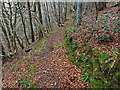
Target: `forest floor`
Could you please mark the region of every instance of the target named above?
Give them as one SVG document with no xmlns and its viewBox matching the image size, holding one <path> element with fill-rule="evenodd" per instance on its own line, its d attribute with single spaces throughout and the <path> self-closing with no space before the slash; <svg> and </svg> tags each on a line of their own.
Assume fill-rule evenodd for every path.
<svg viewBox="0 0 120 90">
<path fill-rule="evenodd" d="M 61 47 L 57 49 L 55 49 L 55 46 L 63 44 L 65 41 L 64 42 L 64 37 L 62 36 L 65 32 L 65 30 L 70 24 L 71 20 L 70 19 L 69 23 L 62 27 L 54 33 L 47 38 L 48 39 L 43 39 L 43 43 L 45 40 L 45 43 L 44 48 L 39 51 L 40 50 L 37 50 L 41 42 L 38 43 L 35 48 L 28 53 L 28 58 L 26 55 L 23 60 L 23 61 L 20 62 L 21 59 L 17 61 L 15 60 L 8 65 L 3 69 L 3 87 L 5 88 L 9 87 L 14 88 L 18 88 L 23 87 L 23 84 L 20 84 L 19 80 L 20 81 L 21 81 L 25 79 L 26 82 L 28 79 L 28 82 L 33 83 L 33 82 L 37 84 L 37 87 L 42 88 L 40 87 L 52 88 L 69 87 L 71 87 L 71 85 L 76 86 L 77 86 L 80 88 L 84 87 L 80 80 L 81 74 L 81 70 L 76 66 L 69 61 L 67 56 L 65 53 L 66 50 L 65 47 Z M 78 83 L 74 82 L 75 79 L 77 79 Z M 34 53 L 32 56 L 31 53 Z"/>
<path fill-rule="evenodd" d="M 84 84 L 80 79 L 82 74 L 81 69 L 82 68 L 79 68 L 70 61 L 69 62 L 68 56 L 64 53 L 66 52 L 66 48 L 63 46 L 64 47 L 59 47 L 59 45 L 61 45 L 65 43 L 64 38 L 62 35 L 64 34 L 68 26 L 72 26 L 74 24 L 70 24 L 75 21 L 72 19 L 71 19 L 67 21 L 64 26 L 59 28 L 59 30 L 56 30 L 56 32 L 51 33 L 49 37 L 47 38 L 43 38 L 40 42 L 36 44 L 32 47 L 33 49 L 24 56 L 24 53 L 20 55 L 24 58 L 16 58 L 19 60 L 13 60 L 12 62 L 5 64 L 3 70 L 2 69 L 3 75 L 3 88 L 16 88 L 29 87 L 34 86 L 32 87 L 47 88 L 61 88 L 65 87 L 70 88 L 85 88 Z M 91 17 L 90 15 L 88 19 L 87 17 L 83 20 L 87 21 L 87 19 L 92 20 L 90 19 L 96 16 L 94 15 Z M 99 13 L 104 13 L 111 9 L 107 9 L 101 12 Z M 87 87 L 89 87 L 89 83 L 86 83 Z M 116 8 L 113 8 L 113 10 L 115 9 L 116 11 Z"/>
</svg>

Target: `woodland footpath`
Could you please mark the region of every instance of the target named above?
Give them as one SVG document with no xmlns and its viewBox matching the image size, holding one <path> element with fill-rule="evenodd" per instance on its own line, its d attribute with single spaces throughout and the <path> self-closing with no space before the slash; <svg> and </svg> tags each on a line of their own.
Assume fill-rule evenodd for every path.
<svg viewBox="0 0 120 90">
<path fill-rule="evenodd" d="M 80 26 L 76 25 L 76 15 L 75 13 L 69 14 L 67 15 L 67 19 L 60 27 L 58 26 L 55 27 L 54 30 L 46 34 L 46 36 L 37 41 L 35 41 L 28 47 L 31 49 L 26 49 L 18 50 L 18 51 L 12 58 L 12 60 L 5 62 L 3 66 L 2 67 L 3 78 L 2 80 L 3 88 L 66 88 L 102 88 L 114 88 L 119 89 L 120 79 L 120 74 L 119 69 L 120 71 L 119 52 L 119 14 L 118 6 L 107 8 L 98 12 L 98 16 L 96 21 L 96 12 L 91 12 L 88 14 L 83 16 Z M 24 51 L 27 50 L 29 51 Z"/>
</svg>

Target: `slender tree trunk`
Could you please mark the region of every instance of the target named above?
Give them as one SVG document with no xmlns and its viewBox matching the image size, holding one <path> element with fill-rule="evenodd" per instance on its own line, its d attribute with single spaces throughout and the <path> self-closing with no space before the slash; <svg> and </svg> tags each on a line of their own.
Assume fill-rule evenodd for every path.
<svg viewBox="0 0 120 90">
<path fill-rule="evenodd" d="M 67 17 L 67 2 L 65 2 L 65 7 L 64 11 L 65 9 L 64 13 L 65 11 L 64 22 L 68 19 L 66 19 Z"/>
<path fill-rule="evenodd" d="M 93 4 L 92 6 L 93 2 L 90 2 L 90 12 L 92 12 L 92 10 Z"/>
<path fill-rule="evenodd" d="M 19 8 L 20 14 L 22 21 L 24 33 L 26 41 L 28 44 L 29 45 L 30 45 L 29 40 L 27 36 L 26 30 L 26 26 L 23 18 L 23 15 L 20 8 L 19 4 L 18 2 L 18 6 Z"/>
<path fill-rule="evenodd" d="M 119 28 L 118 35 L 119 40 L 117 41 L 119 41 L 118 44 L 119 42 L 118 52 L 119 53 L 118 58 L 120 63 L 120 30 Z M 118 11 L 119 19 L 120 21 L 120 5 L 118 7 Z M 119 26 L 120 28 L 120 23 Z M 119 3 L 120 4 L 120 0 Z"/>
<path fill-rule="evenodd" d="M 15 30 L 17 17 L 17 13 L 15 13 L 15 16 L 13 26 L 13 34 L 16 39 L 17 37 L 17 35 Z M 15 47 L 15 50 L 17 50 L 16 40 L 14 38 L 15 42 L 14 40 Z M 17 41 L 19 42 L 18 39 Z"/>
<path fill-rule="evenodd" d="M 60 27 L 61 26 L 60 15 L 61 17 L 60 12 L 60 2 L 58 2 L 58 14 L 59 12 L 58 19 L 58 26 Z"/>
<path fill-rule="evenodd" d="M 48 19 L 49 24 L 49 28 L 51 32 L 52 31 L 51 22 L 50 21 L 50 17 L 48 7 L 48 5 L 46 1 L 46 6 Z"/>
<path fill-rule="evenodd" d="M 4 34 L 7 41 L 7 44 L 9 52 L 11 52 L 11 45 L 10 41 L 12 42 L 10 29 L 8 21 L 6 18 L 7 18 L 5 14 L 4 8 L 5 10 L 4 1 L 3 4 L 4 10 L 2 7 L 2 16 L 6 25 L 7 29 L 7 31 L 2 25 L 2 23 L 0 23 L 1 28 L 3 32 L 3 34 Z M 7 36 L 7 32 L 8 30 L 8 34 Z M 9 35 L 9 36 L 8 37 L 8 35 Z M 10 39 L 9 38 L 10 36 Z"/>
<path fill-rule="evenodd" d="M 60 9 L 61 21 L 61 26 L 63 24 L 64 20 L 64 13 L 63 9 L 64 7 L 64 3 L 62 2 L 60 2 Z"/>
<path fill-rule="evenodd" d="M 39 22 L 40 20 L 41 24 L 43 24 L 42 17 L 41 7 L 41 3 L 39 2 L 37 2 L 38 12 L 39 18 Z M 43 36 L 43 34 L 40 26 L 39 25 L 38 36 L 39 36 L 38 39 L 40 40 Z M 34 9 L 36 13 L 36 7 L 34 5 Z M 33 4 L 36 5 L 36 4 L 37 3 Z"/>
<path fill-rule="evenodd" d="M 15 14 L 14 22 L 13 26 L 14 24 L 13 29 L 15 37 L 16 38 L 18 43 L 23 50 L 24 48 L 23 43 L 21 43 L 19 38 L 17 34 L 15 29 L 16 27 L 17 14 L 17 12 Z M 17 45 L 16 48 L 17 50 Z M 17 8 L 15 9 L 17 10 Z"/>
<path fill-rule="evenodd" d="M 4 35 L 6 40 L 7 40 L 7 46 L 10 53 L 11 51 L 10 42 L 5 28 L 3 26 L 0 20 L 0 26 Z"/>
<path fill-rule="evenodd" d="M 49 27 L 47 15 L 45 3 L 42 3 L 43 10 L 44 14 L 44 18 L 45 26 L 47 33 L 49 32 Z"/>
<path fill-rule="evenodd" d="M 81 25 L 82 19 L 82 2 L 78 2 L 77 5 L 77 18 L 76 16 L 77 22 L 77 26 Z"/>
<path fill-rule="evenodd" d="M 53 2 L 54 11 L 54 15 L 57 23 L 59 27 L 58 18 L 56 5 L 56 2 Z"/>
<path fill-rule="evenodd" d="M 74 3 L 73 7 L 75 12 L 76 14 L 77 6 L 77 2 L 74 2 Z"/>
<path fill-rule="evenodd" d="M 98 5 L 98 11 L 104 10 L 107 6 L 106 7 L 106 2 L 99 2 Z"/>
<path fill-rule="evenodd" d="M 87 3 L 89 2 L 85 2 L 84 5 L 84 14 L 86 14 L 87 10 Z"/>
<path fill-rule="evenodd" d="M 40 36 L 43 37 L 45 36 L 46 38 L 46 34 L 43 32 L 45 31 L 44 27 L 41 23 L 38 17 L 37 18 L 36 6 L 36 2 L 34 2 L 34 13 L 36 21 L 39 23 L 40 29 Z"/>
<path fill-rule="evenodd" d="M 12 43 L 13 49 L 16 50 L 17 49 L 16 46 L 15 34 L 13 29 L 12 18 L 12 14 L 13 16 L 12 12 L 11 3 L 9 1 L 8 5 L 9 5 L 10 16 L 9 20 L 10 24 L 10 27 L 12 31 L 13 36 L 12 37 L 12 41 L 13 39 Z"/>
<path fill-rule="evenodd" d="M 53 6 L 53 2 L 50 2 L 49 6 L 51 11 L 50 14 L 51 22 L 51 26 L 55 25 L 54 24 L 55 19 Z M 54 28 L 53 26 L 52 28 Z"/>
<path fill-rule="evenodd" d="M 27 2 L 28 10 L 29 18 L 31 31 L 32 42 L 34 42 L 35 41 L 34 36 L 33 26 L 32 23 L 32 19 L 30 7 L 30 2 L 29 1 Z"/>
<path fill-rule="evenodd" d="M 5 9 L 5 5 L 3 1 L 2 16 L 4 20 L 7 28 L 7 31 L 8 31 L 9 37 L 11 37 L 11 31 L 10 32 L 9 21 L 7 19 L 6 15 L 5 15 L 5 11 L 4 10 Z M 4 9 L 3 8 L 4 8 Z"/>
<path fill-rule="evenodd" d="M 37 2 L 38 7 L 39 19 L 41 23 L 42 24 L 43 24 L 42 19 L 41 6 L 40 2 Z"/>
<path fill-rule="evenodd" d="M 103 4 L 103 9 L 107 8 L 106 3 L 108 2 L 102 2 Z"/>
<path fill-rule="evenodd" d="M 5 58 L 4 57 L 6 53 L 5 54 L 4 48 L 1 42 L 0 43 L 0 63 L 1 65 L 1 61 L 3 64 L 2 60 L 3 62 Z M 0 73 L 1 75 L 1 71 Z"/>
<path fill-rule="evenodd" d="M 95 2 L 96 12 L 96 21 L 98 18 L 98 11 L 97 2 Z"/>
<path fill-rule="evenodd" d="M 36 5 L 36 1 L 34 4 L 34 11 L 35 19 L 40 19 L 38 20 L 40 21 L 37 20 L 37 22 L 41 23 L 41 25 L 43 24 L 42 19 L 41 6 L 39 2 L 37 2 L 38 9 L 39 13 L 38 11 L 39 15 L 39 17 L 37 18 Z M 43 31 L 41 29 L 43 28 L 40 27 L 40 23 L 39 25 L 38 36 L 39 36 L 38 39 L 40 40 L 43 36 Z"/>
<path fill-rule="evenodd" d="M 71 8 L 72 4 L 73 3 L 69 2 L 69 12 L 71 16 L 72 10 L 72 6 Z"/>
</svg>

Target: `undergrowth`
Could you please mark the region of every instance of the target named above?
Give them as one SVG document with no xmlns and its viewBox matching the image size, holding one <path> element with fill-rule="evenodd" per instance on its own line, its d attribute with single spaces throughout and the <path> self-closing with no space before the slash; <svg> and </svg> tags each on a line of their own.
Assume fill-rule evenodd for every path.
<svg viewBox="0 0 120 90">
<path fill-rule="evenodd" d="M 83 45 L 79 45 L 77 41 L 78 40 L 73 40 L 73 36 L 72 33 L 76 31 L 76 27 L 68 27 L 65 34 L 64 35 L 65 44 L 64 45 L 67 49 L 66 55 L 67 54 L 70 61 L 72 62 L 80 68 L 82 68 L 82 76 L 81 81 L 85 82 L 89 82 L 91 87 L 94 88 L 117 88 L 119 87 L 120 75 L 120 71 L 119 73 L 120 67 L 120 63 L 117 56 L 118 56 L 118 48 L 117 48 L 112 51 L 112 56 L 109 52 L 101 53 L 99 51 L 100 46 L 92 48 L 90 46 L 91 42 L 91 38 L 86 37 L 86 38 L 83 39 L 84 44 Z M 103 20 L 103 24 L 104 26 L 102 30 L 103 33 L 100 36 L 96 34 L 99 40 L 106 41 L 106 40 L 110 42 L 110 37 L 113 36 L 118 31 L 119 27 L 113 27 L 112 29 L 108 28 L 109 26 L 109 25 L 114 23 L 117 22 L 118 18 L 112 16 L 112 18 L 111 22 L 112 23 L 108 24 L 106 23 L 109 22 L 109 14 L 104 15 L 106 16 L 101 17 Z M 96 22 L 96 25 L 98 25 L 90 28 L 91 31 L 91 28 L 98 28 L 100 27 L 98 22 Z M 110 36 L 107 35 L 107 33 L 108 31 Z M 86 31 L 87 33 L 89 29 L 86 29 Z M 103 49 L 103 51 L 106 51 L 106 49 Z M 81 29 L 82 28 L 78 29 L 81 30 Z"/>
</svg>

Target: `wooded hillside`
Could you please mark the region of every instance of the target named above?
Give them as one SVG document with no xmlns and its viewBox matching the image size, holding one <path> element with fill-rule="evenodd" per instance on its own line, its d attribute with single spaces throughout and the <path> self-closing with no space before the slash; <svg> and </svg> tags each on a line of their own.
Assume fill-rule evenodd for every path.
<svg viewBox="0 0 120 90">
<path fill-rule="evenodd" d="M 120 15 L 120 2 L 58 2 L 30 2 L 29 0 L 26 2 L 12 2 L 8 1 L 0 2 L 0 57 L 2 62 L 2 66 L 1 70 L 2 72 L 2 76 L 0 79 L 2 79 L 2 88 L 63 88 L 67 89 L 72 88 L 112 88 L 119 89 L 120 79 L 120 29 L 119 25 L 120 21 L 119 19 Z"/>
</svg>

